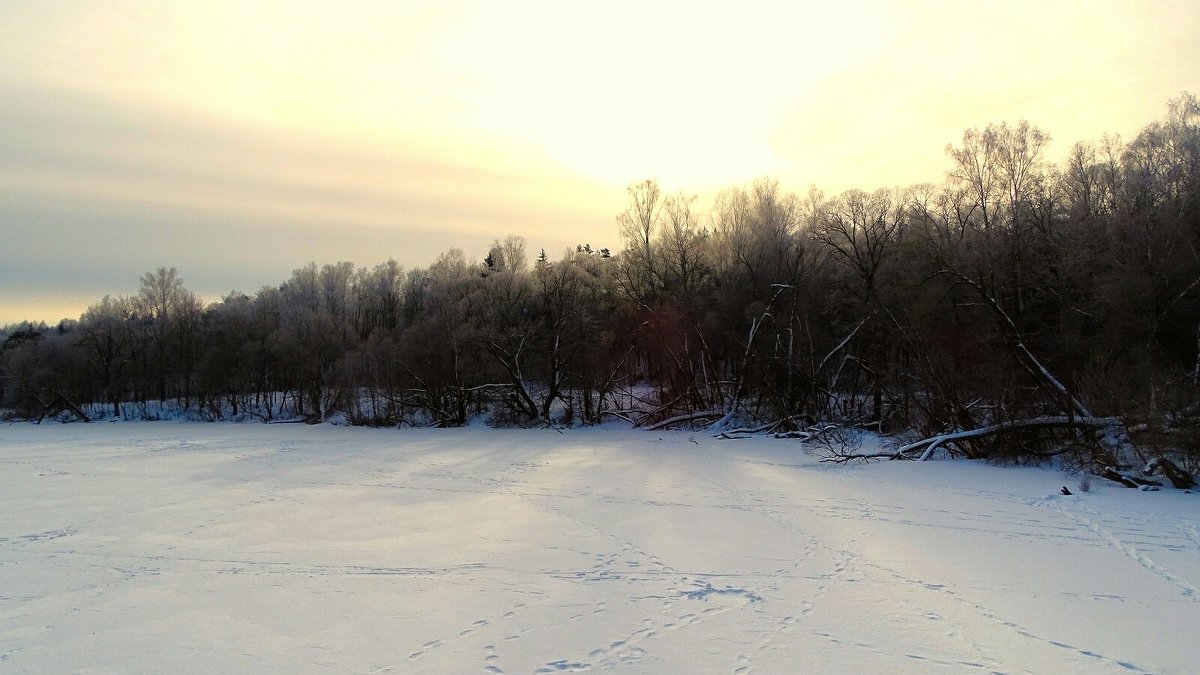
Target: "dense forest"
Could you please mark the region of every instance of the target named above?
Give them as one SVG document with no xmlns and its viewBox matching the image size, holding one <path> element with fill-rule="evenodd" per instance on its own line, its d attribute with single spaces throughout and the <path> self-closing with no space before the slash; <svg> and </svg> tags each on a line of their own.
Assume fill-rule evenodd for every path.
<svg viewBox="0 0 1200 675">
<path fill-rule="evenodd" d="M 799 197 L 768 179 L 724 190 L 706 210 L 688 193 L 669 193 L 652 180 L 633 184 L 617 221 L 622 239 L 617 253 L 583 244 L 556 257 L 528 249 L 519 235 L 496 241 L 480 262 L 453 248 L 426 268 L 405 270 L 392 260 L 369 269 L 348 262 L 300 267 L 284 283 L 249 294 L 235 292 L 205 307 L 171 267 L 146 273 L 132 297 L 105 297 L 78 318 L 54 326 L 23 324 L 0 329 L 0 406 L 14 419 L 157 418 L 168 409 L 205 419 L 342 420 L 361 425 L 461 425 L 478 418 L 503 425 L 589 424 L 618 419 L 646 428 L 689 425 L 811 434 L 823 424 L 926 440 L 942 435 L 945 451 L 971 456 L 1041 457 L 1085 448 L 1090 461 L 1112 466 L 1165 457 L 1197 475 L 1200 425 L 1200 102 L 1184 93 L 1128 143 L 1112 136 L 1074 146 L 1056 165 L 1043 155 L 1049 135 L 1028 122 L 970 129 L 948 149 L 945 182 L 827 196 L 814 189 Z"/>
</svg>

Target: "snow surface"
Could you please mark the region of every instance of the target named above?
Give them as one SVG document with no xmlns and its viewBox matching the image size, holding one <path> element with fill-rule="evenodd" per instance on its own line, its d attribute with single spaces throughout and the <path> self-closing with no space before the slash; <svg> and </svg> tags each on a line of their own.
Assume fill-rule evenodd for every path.
<svg viewBox="0 0 1200 675">
<path fill-rule="evenodd" d="M 1200 495 L 1168 490 L 1149 494 L 1096 483 L 1090 493 L 1064 498 L 1058 488 L 1079 483 L 1054 471 L 957 461 L 821 465 L 794 441 L 761 438 L 727 441 L 684 433 L 600 430 L 379 430 L 291 425 L 145 423 L 0 426 L 0 672 L 316 672 L 545 673 L 594 670 L 655 673 L 936 672 L 1196 672 L 1200 656 Z"/>
</svg>

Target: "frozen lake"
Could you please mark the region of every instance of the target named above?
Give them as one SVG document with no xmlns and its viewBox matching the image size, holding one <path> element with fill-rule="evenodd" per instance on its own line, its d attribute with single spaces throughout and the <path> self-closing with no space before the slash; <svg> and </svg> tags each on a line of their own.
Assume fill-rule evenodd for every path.
<svg viewBox="0 0 1200 675">
<path fill-rule="evenodd" d="M 892 462 L 838 466 L 818 463 L 795 442 L 767 438 L 723 442 L 701 434 L 606 430 L 379 430 L 291 425 L 142 423 L 0 427 L 0 672 L 317 672 L 542 673 L 605 670 L 647 673 L 942 672 L 1196 672 L 1200 655 L 1200 494 L 1137 492 L 1092 481 L 1092 492 L 1064 498 L 1058 488 L 1079 482 L 1050 470 L 998 467 L 966 461 Z"/>
</svg>

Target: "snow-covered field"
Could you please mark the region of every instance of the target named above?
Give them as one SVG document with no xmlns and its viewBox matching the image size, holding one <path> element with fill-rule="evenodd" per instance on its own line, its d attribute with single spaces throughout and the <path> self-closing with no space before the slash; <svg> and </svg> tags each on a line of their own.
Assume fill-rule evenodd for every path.
<svg viewBox="0 0 1200 675">
<path fill-rule="evenodd" d="M 1058 488 L 1079 482 L 1052 471 L 953 461 L 836 466 L 818 463 L 791 440 L 720 441 L 698 434 L 605 430 L 376 430 L 291 425 L 143 424 L 0 426 L 0 672 L 343 672 L 518 673 L 603 670 L 654 673 L 944 672 L 1196 672 L 1200 667 L 1200 495 L 1171 490 L 1147 494 L 1093 482 L 1092 492 L 1064 498 Z"/>
</svg>

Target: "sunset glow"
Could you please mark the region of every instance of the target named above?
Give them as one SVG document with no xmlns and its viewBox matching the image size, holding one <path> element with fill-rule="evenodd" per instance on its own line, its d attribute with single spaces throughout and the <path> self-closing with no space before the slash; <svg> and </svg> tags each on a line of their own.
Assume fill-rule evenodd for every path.
<svg viewBox="0 0 1200 675">
<path fill-rule="evenodd" d="M 480 258 L 491 239 L 515 232 L 553 253 L 581 241 L 619 248 L 613 216 L 623 208 L 625 184 L 651 176 L 669 188 L 703 195 L 768 174 L 796 193 L 816 184 L 828 192 L 941 180 L 947 167 L 943 149 L 967 128 L 995 121 L 1029 119 L 1053 136 L 1047 157 L 1055 161 L 1075 142 L 1114 132 L 1128 135 L 1160 114 L 1166 99 L 1200 87 L 1200 10 L 1187 3 L 953 2 L 745 3 L 716 8 L 688 3 L 615 2 L 596 6 L 554 2 L 210 3 L 41 2 L 0 4 L 0 227 L 10 244 L 0 248 L 0 322 L 79 315 L 70 297 L 128 293 L 141 271 L 171 264 L 205 297 L 272 284 L 309 259 L 373 264 L 392 256 L 408 267 L 424 265 L 452 245 Z M 62 281 L 40 287 L 38 297 L 59 296 L 61 303 L 14 297 L 50 277 Z"/>
</svg>

